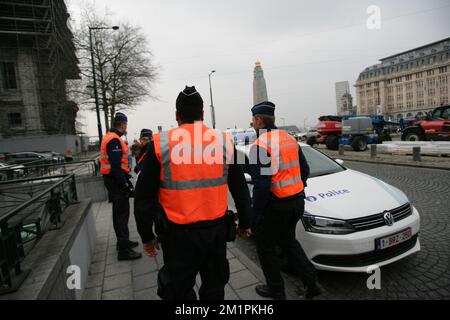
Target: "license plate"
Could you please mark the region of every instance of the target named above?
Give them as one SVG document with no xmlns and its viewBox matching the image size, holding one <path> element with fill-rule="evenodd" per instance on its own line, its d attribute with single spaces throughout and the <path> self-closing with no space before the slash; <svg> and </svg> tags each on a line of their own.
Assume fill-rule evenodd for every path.
<svg viewBox="0 0 450 320">
<path fill-rule="evenodd" d="M 412 229 L 410 228 L 408 229 L 403 231 L 396 234 L 385 237 L 384 238 L 376 239 L 376 249 L 378 250 L 382 250 L 399 244 L 409 240 L 412 238 Z"/>
</svg>

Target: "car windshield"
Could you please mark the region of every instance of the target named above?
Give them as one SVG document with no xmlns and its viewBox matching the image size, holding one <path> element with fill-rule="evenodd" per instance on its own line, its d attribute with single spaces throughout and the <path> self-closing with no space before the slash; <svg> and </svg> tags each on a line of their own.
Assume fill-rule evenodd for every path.
<svg viewBox="0 0 450 320">
<path fill-rule="evenodd" d="M 332 174 L 340 172 L 345 171 L 345 168 L 344 168 L 323 154 L 311 147 L 307 146 L 300 146 L 310 167 L 310 178 Z"/>
</svg>

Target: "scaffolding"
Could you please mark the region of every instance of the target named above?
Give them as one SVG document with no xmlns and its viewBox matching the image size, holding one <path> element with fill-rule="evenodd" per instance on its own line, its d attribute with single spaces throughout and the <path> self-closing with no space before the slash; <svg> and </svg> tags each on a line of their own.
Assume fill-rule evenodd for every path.
<svg viewBox="0 0 450 320">
<path fill-rule="evenodd" d="M 79 79 L 78 61 L 71 31 L 68 23 L 69 15 L 64 0 L 0 0 L 0 61 L 11 61 L 15 63 L 17 84 L 16 92 L 6 91 L 0 91 L 0 110 L 3 115 L 0 130 L 3 137 L 14 135 L 60 134 L 76 134 L 75 121 L 78 110 L 77 104 L 67 100 L 66 80 Z M 3 108 L 10 110 L 16 108 L 22 113 L 23 123 L 21 127 L 10 130 Z"/>
</svg>

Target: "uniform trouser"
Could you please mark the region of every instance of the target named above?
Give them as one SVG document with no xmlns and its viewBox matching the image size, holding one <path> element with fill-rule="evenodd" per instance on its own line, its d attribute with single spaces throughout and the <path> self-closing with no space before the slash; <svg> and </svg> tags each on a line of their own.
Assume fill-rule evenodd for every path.
<svg viewBox="0 0 450 320">
<path fill-rule="evenodd" d="M 274 292 L 284 292 L 284 282 L 280 270 L 280 259 L 277 253 L 277 246 L 280 246 L 287 257 L 290 264 L 300 276 L 303 283 L 307 286 L 311 286 L 315 284 L 317 278 L 316 271 L 314 267 L 307 257 L 299 242 L 296 239 L 295 234 L 296 226 L 304 212 L 304 198 L 299 198 L 285 202 L 281 202 L 271 199 L 264 213 L 264 219 L 257 236 L 257 249 L 262 269 L 269 287 Z"/>
<path fill-rule="evenodd" d="M 128 226 L 130 213 L 130 207 L 128 194 L 121 192 L 119 188 L 111 178 L 105 177 L 104 179 L 105 185 L 108 191 L 109 199 L 112 203 L 113 225 L 117 240 L 117 246 L 119 250 L 123 250 L 129 248 L 129 230 Z"/>
<path fill-rule="evenodd" d="M 226 255 L 226 223 L 219 223 L 218 225 L 202 228 L 188 229 L 175 226 L 170 226 L 162 244 L 164 263 L 164 268 L 171 283 L 164 289 L 165 295 L 164 299 L 177 300 L 196 300 L 197 297 L 193 288 L 195 284 L 197 274 L 200 273 L 201 280 L 202 284 L 199 290 L 200 300 L 224 300 L 224 288 L 229 280 L 229 264 Z"/>
</svg>

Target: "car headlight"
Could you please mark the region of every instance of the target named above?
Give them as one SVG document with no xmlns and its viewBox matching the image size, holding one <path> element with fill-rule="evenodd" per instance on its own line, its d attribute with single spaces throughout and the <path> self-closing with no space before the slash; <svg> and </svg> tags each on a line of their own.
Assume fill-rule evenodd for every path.
<svg viewBox="0 0 450 320">
<path fill-rule="evenodd" d="M 302 219 L 305 230 L 312 233 L 331 234 L 335 234 L 340 235 L 349 234 L 355 232 L 354 227 L 347 222 L 343 220 L 339 220 L 335 219 L 321 217 L 310 215 L 312 214 L 305 213 Z"/>
</svg>

